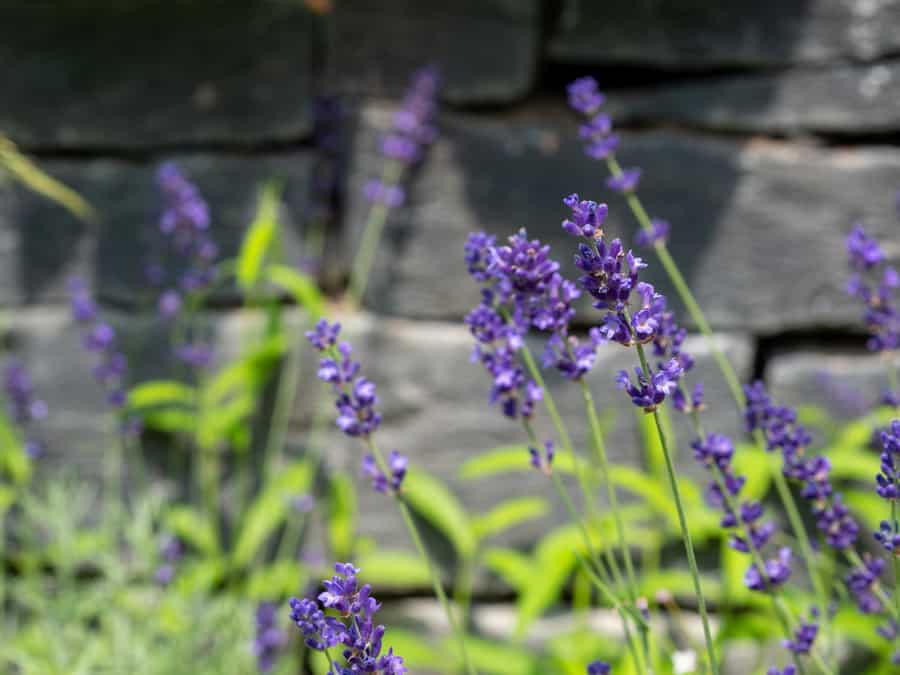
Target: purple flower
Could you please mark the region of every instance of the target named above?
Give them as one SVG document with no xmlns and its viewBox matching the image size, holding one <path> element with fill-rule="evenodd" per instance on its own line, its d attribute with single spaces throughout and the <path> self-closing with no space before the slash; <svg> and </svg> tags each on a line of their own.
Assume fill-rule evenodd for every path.
<svg viewBox="0 0 900 675">
<path fill-rule="evenodd" d="M 386 185 L 381 180 L 375 179 L 371 179 L 365 183 L 364 194 L 367 200 L 373 203 L 377 203 L 382 204 L 388 208 L 396 208 L 402 205 L 405 199 L 405 192 L 402 187 L 395 185 Z"/>
<path fill-rule="evenodd" d="M 846 506 L 841 502 L 840 495 L 835 494 L 830 479 L 831 464 L 826 457 L 807 454 L 807 448 L 813 440 L 807 429 L 797 423 L 797 412 L 791 408 L 777 405 L 770 399 L 761 381 L 744 388 L 747 400 L 744 416 L 749 431 L 762 430 L 770 451 L 780 450 L 783 461 L 782 471 L 785 476 L 803 484 L 801 494 L 811 505 L 811 510 L 817 521 L 817 526 L 825 535 L 826 543 L 837 549 L 849 548 L 856 540 L 858 535 L 858 525 Z"/>
<path fill-rule="evenodd" d="M 176 357 L 182 362 L 196 369 L 206 369 L 212 364 L 213 358 L 213 353 L 212 348 L 208 345 L 197 342 L 177 346 L 175 350 Z"/>
<path fill-rule="evenodd" d="M 783 644 L 786 649 L 797 654 L 807 655 L 811 652 L 819 630 L 819 625 L 818 621 L 819 613 L 817 609 L 813 608 L 810 613 L 812 618 L 802 621 L 799 627 L 795 630 L 793 638 L 784 640 Z"/>
<path fill-rule="evenodd" d="M 262 602 L 257 607 L 255 616 L 256 622 L 256 633 L 253 648 L 257 661 L 259 672 L 268 674 L 273 668 L 280 652 L 287 642 L 287 634 L 278 626 L 277 615 L 277 605 L 270 602 Z"/>
<path fill-rule="evenodd" d="M 896 521 L 892 524 L 887 521 L 881 521 L 879 531 L 874 533 L 874 537 L 883 547 L 887 552 L 900 554 L 900 527 Z"/>
<path fill-rule="evenodd" d="M 755 563 L 747 570 L 744 580 L 746 586 L 752 590 L 762 591 L 783 585 L 791 575 L 791 563 L 792 555 L 789 548 L 784 547 L 779 550 L 778 557 L 765 561 L 765 579 Z"/>
<path fill-rule="evenodd" d="M 634 368 L 636 382 L 632 382 L 626 370 L 621 370 L 615 379 L 619 387 L 627 392 L 635 405 L 642 408 L 647 412 L 652 412 L 671 394 L 677 389 L 677 382 L 683 371 L 677 361 L 673 359 L 648 376 L 639 365 Z"/>
<path fill-rule="evenodd" d="M 862 613 L 867 614 L 873 614 L 881 612 L 883 607 L 881 602 L 873 591 L 885 564 L 882 559 L 875 558 L 865 553 L 863 566 L 853 569 L 845 578 L 846 585 Z"/>
<path fill-rule="evenodd" d="M 319 321 L 314 331 L 308 331 L 306 335 L 310 342 L 325 356 L 320 361 L 318 373 L 319 379 L 332 384 L 338 416 L 336 422 L 337 426 L 348 436 L 366 438 L 377 429 L 381 421 L 381 416 L 375 409 L 378 399 L 375 392 L 375 384 L 364 377 L 357 377 L 360 370 L 360 364 L 350 358 L 352 348 L 347 342 L 335 346 L 340 330 L 340 324 L 329 324 L 324 319 Z"/>
<path fill-rule="evenodd" d="M 291 509 L 297 513 L 302 514 L 309 513 L 314 510 L 316 502 L 314 496 L 310 494 L 293 495 L 290 499 L 289 502 Z"/>
<path fill-rule="evenodd" d="M 642 229 L 638 231 L 635 237 L 635 243 L 640 246 L 652 246 L 658 243 L 665 242 L 668 236 L 670 230 L 670 226 L 668 222 L 663 220 L 655 218 L 651 220 L 651 226 L 650 230 L 646 230 Z"/>
<path fill-rule="evenodd" d="M 773 667 L 769 668 L 766 675 L 796 675 L 796 668 L 793 664 L 789 664 L 784 667 L 784 669 L 780 671 L 777 667 Z"/>
<path fill-rule="evenodd" d="M 595 661 L 587 665 L 587 675 L 610 675 L 611 671 L 611 667 L 608 663 L 601 661 Z"/>
<path fill-rule="evenodd" d="M 591 239 L 600 239 L 603 234 L 602 226 L 607 216 L 608 210 L 608 205 L 587 200 L 582 202 L 577 194 L 573 193 L 563 200 L 564 204 L 572 210 L 572 216 L 562 221 L 562 229 L 573 236 Z"/>
<path fill-rule="evenodd" d="M 611 189 L 617 192 L 624 193 L 633 192 L 637 187 L 639 183 L 641 175 L 640 168 L 625 168 L 620 174 L 611 177 L 607 179 L 607 186 Z"/>
<path fill-rule="evenodd" d="M 380 493 L 393 495 L 399 493 L 407 471 L 408 459 L 394 449 L 387 458 L 387 467 L 390 473 L 389 479 L 378 465 L 372 454 L 365 455 L 362 461 L 362 472 L 372 479 L 373 488 Z"/>
<path fill-rule="evenodd" d="M 382 645 L 385 632 L 384 626 L 374 624 L 374 617 L 382 605 L 371 596 L 371 587 L 367 584 L 360 586 L 356 576 L 361 571 L 348 563 L 335 563 L 336 576 L 323 582 L 325 589 L 316 600 L 291 598 L 289 602 L 291 620 L 298 626 L 308 647 L 320 651 L 339 645 L 341 649 L 334 665 L 339 673 L 376 673 L 384 675 L 401 675 L 407 672 L 401 657 L 394 654 L 391 648 L 382 654 Z M 325 613 L 327 609 L 336 610 L 338 617 Z"/>
<path fill-rule="evenodd" d="M 179 312 L 182 305 L 181 295 L 176 290 L 167 290 L 160 296 L 158 304 L 158 310 L 161 317 L 165 319 L 173 319 Z"/>
<path fill-rule="evenodd" d="M 583 77 L 573 81 L 567 88 L 569 105 L 577 111 L 585 115 L 590 115 L 594 113 L 602 106 L 605 99 L 600 92 L 596 80 L 592 77 Z"/>
<path fill-rule="evenodd" d="M 166 535 L 162 540 L 159 547 L 159 552 L 162 563 L 157 569 L 154 576 L 157 583 L 162 586 L 167 586 L 174 578 L 177 568 L 177 564 L 182 558 L 184 554 L 184 546 L 179 538 L 171 535 Z"/>
<path fill-rule="evenodd" d="M 554 442 L 547 440 L 544 444 L 543 452 L 534 447 L 529 447 L 530 463 L 533 467 L 541 471 L 547 475 L 551 474 L 553 461 L 555 453 Z"/>
<path fill-rule="evenodd" d="M 34 424 L 45 419 L 48 413 L 48 406 L 42 399 L 38 398 L 31 378 L 24 365 L 20 361 L 10 360 L 5 366 L 3 376 L 3 382 L 8 414 L 11 419 L 22 431 L 25 437 L 24 442 L 24 448 L 27 454 L 33 459 L 43 454 L 44 447 L 43 443 L 32 436 Z"/>
<path fill-rule="evenodd" d="M 886 264 L 884 252 L 875 240 L 867 236 L 862 226 L 857 224 L 851 231 L 847 239 L 848 264 L 853 272 L 848 281 L 847 290 L 850 295 L 860 300 L 865 305 L 864 320 L 871 334 L 866 346 L 872 351 L 894 350 L 900 347 L 900 313 L 897 308 L 895 295 L 900 283 L 900 276 L 894 268 Z"/>
<path fill-rule="evenodd" d="M 672 396 L 673 406 L 679 411 L 685 413 L 690 413 L 696 411 L 701 411 L 705 408 L 704 399 L 704 387 L 702 382 L 696 382 L 689 400 L 681 387 L 677 389 Z"/>
</svg>

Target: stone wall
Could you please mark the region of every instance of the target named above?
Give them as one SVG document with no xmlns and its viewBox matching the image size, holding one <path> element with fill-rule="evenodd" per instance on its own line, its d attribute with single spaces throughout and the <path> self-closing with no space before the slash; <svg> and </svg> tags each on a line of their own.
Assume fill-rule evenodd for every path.
<svg viewBox="0 0 900 675">
<path fill-rule="evenodd" d="M 88 474 L 97 469 L 103 449 L 103 407 L 64 306 L 65 279 L 82 274 L 138 350 L 138 370 L 152 373 L 156 357 L 137 348 L 148 340 L 141 263 L 159 213 L 152 169 L 162 160 L 178 160 L 208 198 L 223 255 L 233 254 L 252 215 L 260 182 L 272 177 L 283 181 L 288 255 L 299 261 L 307 216 L 317 207 L 315 179 L 336 166 L 341 169 L 339 186 L 331 194 L 327 277 L 332 291 L 344 280 L 364 216 L 361 183 L 379 170 L 377 141 L 411 69 L 434 61 L 444 72 L 441 136 L 411 181 L 408 204 L 391 215 L 362 312 L 343 316 L 384 399 L 384 441 L 450 481 L 471 509 L 480 511 L 503 497 L 540 488 L 537 478 L 484 484 L 459 481 L 457 466 L 480 449 L 521 441 L 516 428 L 487 407 L 484 376 L 468 359 L 469 339 L 460 321 L 478 293 L 465 275 L 461 252 L 466 233 L 479 227 L 503 236 L 522 226 L 551 243 L 558 258 L 570 257 L 558 225 L 565 212 L 560 199 L 572 191 L 611 203 L 610 230 L 631 239 L 635 227 L 622 201 L 605 189 L 603 168 L 583 155 L 562 93 L 565 82 L 587 73 L 600 79 L 623 135 L 621 161 L 644 168 L 641 192 L 652 214 L 672 222 L 671 249 L 744 379 L 763 375 L 785 401 L 842 406 L 852 386 L 873 400 L 884 380 L 879 363 L 864 354 L 858 310 L 846 297 L 843 237 L 860 218 L 889 242 L 897 236 L 896 190 L 900 185 L 900 0 L 768 0 L 731 7 L 702 0 L 456 0 L 341 0 L 334 3 L 269 0 L 221 2 L 70 1 L 4 3 L 0 9 L 0 130 L 98 208 L 100 220 L 88 225 L 8 181 L 0 182 L 0 291 L 11 347 L 28 361 L 53 411 L 48 422 L 53 458 Z M 604 350 L 591 383 L 603 409 L 617 412 L 611 453 L 623 462 L 641 463 L 632 414 L 610 382 L 623 354 Z M 343 96 L 342 143 L 335 157 L 316 144 L 314 98 L 335 93 Z M 740 424 L 701 340 L 695 346 L 715 409 L 707 426 L 736 433 Z M 406 546 L 388 504 L 363 490 L 363 529 L 392 545 Z M 234 293 L 223 292 L 211 317 L 224 351 L 232 350 L 251 318 L 237 309 Z M 327 444 L 330 463 L 355 468 L 355 448 L 336 435 Z M 309 425 L 309 401 L 301 396 L 292 427 L 296 444 Z M 562 407 L 578 427 L 578 396 L 556 384 Z M 510 534 L 511 543 L 526 545 L 548 526 L 546 520 Z M 660 271 L 649 275 L 669 290 Z"/>
</svg>

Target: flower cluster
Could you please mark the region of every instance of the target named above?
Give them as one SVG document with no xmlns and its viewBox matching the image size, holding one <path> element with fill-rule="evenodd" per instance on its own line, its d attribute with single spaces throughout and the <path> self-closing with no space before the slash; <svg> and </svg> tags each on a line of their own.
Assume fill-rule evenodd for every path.
<svg viewBox="0 0 900 675">
<path fill-rule="evenodd" d="M 639 271 L 647 265 L 618 239 L 606 242 L 601 227 L 607 211 L 606 205 L 581 199 L 576 193 L 565 198 L 564 202 L 573 212 L 562 224 L 563 231 L 587 241 L 580 243 L 574 263 L 581 273 L 577 283 L 594 299 L 593 306 L 604 312 L 600 324 L 591 330 L 590 335 L 594 344 L 610 341 L 626 346 L 652 343 L 654 356 L 659 360 L 655 371 L 646 372 L 643 367 L 635 367 L 635 381 L 624 371 L 619 372 L 616 381 L 630 396 L 634 404 L 650 412 L 678 390 L 678 384 L 683 374 L 693 366 L 693 359 L 681 350 L 687 332 L 675 323 L 673 314 L 667 310 L 665 297 L 657 293 L 653 285 L 639 280 Z M 702 389 L 696 392 L 698 407 L 702 402 Z M 682 397 L 682 408 L 687 409 L 687 402 Z"/>
<path fill-rule="evenodd" d="M 782 470 L 785 476 L 803 483 L 801 495 L 811 503 L 812 511 L 817 520 L 817 526 L 823 533 L 828 544 L 837 549 L 847 549 L 857 540 L 859 526 L 838 494 L 834 493 L 830 478 L 831 465 L 827 458 L 820 456 L 808 456 L 805 451 L 813 439 L 805 428 L 797 422 L 796 410 L 788 407 L 775 405 L 768 395 L 762 382 L 757 381 L 753 385 L 744 387 L 748 405 L 745 409 L 745 419 L 749 432 L 759 430 L 763 433 L 770 451 L 779 450 L 783 460 Z"/>
<path fill-rule="evenodd" d="M 183 295 L 204 289 L 210 285 L 214 278 L 214 265 L 219 249 L 210 236 L 210 217 L 209 208 L 196 186 L 190 182 L 174 164 L 167 163 L 160 166 L 157 173 L 157 181 L 163 201 L 163 208 L 159 223 L 160 230 L 172 243 L 176 255 L 186 261 L 187 267 L 176 282 L 176 287 L 166 289 L 159 295 L 158 310 L 163 319 L 172 319 L 179 314 L 183 305 Z M 207 368 L 212 359 L 211 349 L 205 343 L 194 342 L 175 347 L 175 355 L 179 360 L 195 368 Z M 158 283 L 162 284 L 165 276 L 161 266 L 157 264 L 151 267 L 158 277 Z"/>
<path fill-rule="evenodd" d="M 335 424 L 348 436 L 361 438 L 367 441 L 381 423 L 381 415 L 374 409 L 378 402 L 375 384 L 360 374 L 360 363 L 351 359 L 352 348 L 349 343 L 339 341 L 340 323 L 331 324 L 325 319 L 320 319 L 313 330 L 305 333 L 310 342 L 323 356 L 319 363 L 318 378 L 332 385 L 338 416 Z M 372 454 L 364 455 L 362 462 L 362 472 L 371 478 L 375 490 L 387 494 L 399 493 L 407 471 L 408 458 L 393 450 L 383 468 Z"/>
<path fill-rule="evenodd" d="M 548 475 L 551 473 L 553 460 L 555 455 L 555 447 L 553 442 L 548 440 L 544 444 L 543 454 L 539 449 L 532 446 L 529 447 L 530 462 L 531 466 Z"/>
<path fill-rule="evenodd" d="M 362 470 L 372 481 L 372 485 L 375 490 L 384 494 L 395 494 L 399 492 L 407 471 L 408 461 L 406 457 L 393 449 L 387 459 L 387 468 L 389 476 L 382 471 L 373 455 L 368 453 L 363 459 Z"/>
<path fill-rule="evenodd" d="M 878 613 L 884 608 L 874 589 L 884 568 L 884 560 L 866 554 L 862 566 L 852 569 L 845 578 L 845 583 L 861 612 L 868 614 Z"/>
<path fill-rule="evenodd" d="M 257 659 L 258 670 L 262 673 L 272 672 L 280 651 L 285 645 L 287 641 L 287 635 L 278 625 L 277 614 L 278 608 L 276 604 L 271 602 L 262 602 L 257 605 L 255 615 L 256 629 L 253 647 L 253 652 Z"/>
<path fill-rule="evenodd" d="M 755 551 L 761 554 L 763 549 L 775 533 L 775 525 L 770 521 L 763 521 L 763 506 L 757 501 L 739 501 L 741 492 L 746 482 L 746 477 L 735 473 L 732 462 L 734 453 L 733 442 L 726 436 L 711 432 L 704 438 L 695 440 L 691 445 L 695 459 L 711 471 L 716 472 L 716 479 L 709 484 L 706 493 L 707 502 L 713 507 L 723 511 L 721 524 L 724 528 L 741 532 L 733 532 L 728 544 L 736 550 L 749 554 Z M 789 549 L 782 548 L 777 558 L 765 562 L 765 579 L 756 563 L 752 564 L 745 576 L 745 585 L 754 590 L 767 590 L 784 583 L 791 574 L 791 554 Z M 737 512 L 732 508 L 731 504 L 737 504 Z"/>
<path fill-rule="evenodd" d="M 433 67 L 426 67 L 417 71 L 412 75 L 409 88 L 404 98 L 401 109 L 394 115 L 391 131 L 382 140 L 381 151 L 385 158 L 397 163 L 401 166 L 414 164 L 421 160 L 425 148 L 434 142 L 437 136 L 434 120 L 437 109 L 436 97 L 439 81 L 437 69 Z M 382 179 L 370 179 L 365 186 L 365 197 L 372 203 L 382 204 L 389 208 L 396 208 L 405 202 L 405 192 L 397 182 L 400 177 L 400 171 L 386 171 Z"/>
<path fill-rule="evenodd" d="M 862 225 L 856 224 L 846 239 L 849 265 L 853 272 L 848 282 L 847 290 L 850 295 L 862 301 L 865 306 L 864 320 L 870 332 L 870 337 L 867 343 L 868 348 L 873 351 L 895 350 L 900 346 L 900 315 L 897 310 L 895 294 L 900 282 L 900 276 L 894 268 L 886 263 L 886 256 L 877 241 L 867 235 Z"/>
<path fill-rule="evenodd" d="M 340 659 L 333 659 L 331 674 L 336 675 L 353 675 L 357 673 L 378 673 L 384 675 L 401 675 L 407 672 L 402 657 L 394 654 L 392 648 L 382 654 L 382 644 L 385 631 L 384 625 L 375 625 L 373 618 L 381 606 L 371 595 L 371 587 L 367 584 L 360 586 L 357 577 L 360 571 L 349 563 L 335 563 L 336 576 L 324 581 L 325 591 L 319 594 L 317 600 L 290 598 L 291 620 L 299 627 L 308 648 L 328 653 L 331 661 L 330 648 L 341 646 Z"/>
<path fill-rule="evenodd" d="M 784 647 L 790 651 L 799 654 L 807 655 L 811 652 L 819 631 L 819 612 L 817 608 L 811 608 L 809 619 L 802 621 L 795 631 L 792 639 L 783 640 Z"/>
<path fill-rule="evenodd" d="M 127 356 L 118 349 L 115 329 L 111 325 L 99 319 L 97 307 L 82 281 L 77 278 L 72 278 L 68 285 L 72 310 L 75 321 L 82 325 L 84 329 L 83 344 L 86 350 L 96 355 L 97 361 L 93 369 L 94 378 L 102 387 L 106 393 L 109 405 L 116 409 L 124 408 L 126 401 L 124 382 L 128 366 Z M 123 431 L 127 433 L 138 433 L 141 427 L 140 420 L 130 416 L 124 423 Z"/>
<path fill-rule="evenodd" d="M 43 443 L 33 436 L 33 427 L 35 423 L 45 419 L 48 413 L 48 408 L 46 403 L 36 395 L 35 389 L 30 375 L 21 362 L 11 361 L 6 364 L 3 375 L 3 383 L 8 413 L 13 422 L 21 429 L 25 437 L 24 442 L 25 452 L 33 459 L 41 455 L 44 448 Z"/>
<path fill-rule="evenodd" d="M 182 558 L 184 554 L 184 547 L 182 542 L 178 537 L 171 535 L 166 535 L 160 544 L 159 548 L 159 552 L 162 563 L 156 570 L 155 575 L 156 582 L 162 586 L 167 586 L 174 579 L 177 569 L 177 564 Z"/>
<path fill-rule="evenodd" d="M 586 667 L 587 675 L 610 675 L 611 671 L 611 666 L 607 662 L 601 661 L 594 661 Z"/>
<path fill-rule="evenodd" d="M 317 350 L 325 356 L 319 361 L 318 378 L 331 384 L 336 397 L 335 405 L 338 411 L 337 426 L 347 435 L 353 437 L 367 437 L 377 429 L 381 421 L 381 416 L 375 409 L 378 399 L 375 393 L 375 384 L 364 377 L 358 375 L 360 371 L 360 363 L 349 358 L 352 350 L 348 342 L 336 343 L 340 330 L 340 323 L 329 324 L 324 318 L 316 324 L 315 329 L 307 332 L 306 336 Z"/>
<path fill-rule="evenodd" d="M 893 420 L 889 428 L 881 431 L 882 452 L 880 457 L 881 461 L 881 471 L 876 477 L 878 495 L 887 500 L 891 501 L 900 500 L 900 486 L 898 482 L 900 478 L 900 443 L 900 420 Z"/>
</svg>

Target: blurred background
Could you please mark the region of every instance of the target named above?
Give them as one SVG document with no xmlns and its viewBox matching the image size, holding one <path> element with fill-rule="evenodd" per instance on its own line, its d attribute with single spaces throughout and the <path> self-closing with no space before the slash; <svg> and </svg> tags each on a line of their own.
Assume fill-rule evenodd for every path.
<svg viewBox="0 0 900 675">
<path fill-rule="evenodd" d="M 0 131 L 45 172 L 74 189 L 97 213 L 85 221 L 0 173 L 0 291 L 6 347 L 27 365 L 51 412 L 41 430 L 46 449 L 38 474 L 62 467 L 83 478 L 101 476 L 106 420 L 104 394 L 95 388 L 68 305 L 66 282 L 79 275 L 117 330 L 132 363 L 131 380 L 174 374 L 148 296 L 147 264 L 161 241 L 156 167 L 174 160 L 210 204 L 212 235 L 223 259 L 235 256 L 257 211 L 260 186 L 273 179 L 279 187 L 284 261 L 315 276 L 330 303 L 329 315 L 342 320 L 383 400 L 382 447 L 399 449 L 450 485 L 470 512 L 481 512 L 504 497 L 541 491 L 541 476 L 463 479 L 459 466 L 483 449 L 521 442 L 519 429 L 486 404 L 488 380 L 469 356 L 472 341 L 461 319 L 478 301 L 478 290 L 465 273 L 462 249 L 467 233 L 480 228 L 504 238 L 521 227 L 551 244 L 553 255 L 570 267 L 572 246 L 558 226 L 567 213 L 561 198 L 571 193 L 611 204 L 608 231 L 631 241 L 637 228 L 620 196 L 608 190 L 603 165 L 586 157 L 564 94 L 566 83 L 585 74 L 597 77 L 622 138 L 620 162 L 643 169 L 640 193 L 651 215 L 671 222 L 670 247 L 743 379 L 762 378 L 784 402 L 820 405 L 835 419 L 853 417 L 876 401 L 886 383 L 878 357 L 867 355 L 859 308 L 846 294 L 844 238 L 854 222 L 864 222 L 897 258 L 900 165 L 900 0 L 765 0 L 733 3 L 692 0 L 442 0 L 6 1 L 0 7 Z M 344 291 L 369 207 L 363 185 L 382 170 L 380 144 L 414 69 L 434 64 L 441 74 L 438 137 L 406 179 L 407 202 L 390 212 L 363 299 L 349 303 Z M 612 376 L 629 358 L 609 349 L 590 377 L 611 429 L 610 452 L 617 461 L 641 465 L 640 433 L 627 399 L 613 388 Z M 242 337 L 262 320 L 261 311 L 226 284 L 212 292 L 203 309 L 215 361 L 240 353 Z M 391 550 L 410 548 L 390 499 L 361 489 L 359 532 Z M 302 452 L 317 401 L 310 355 L 288 420 L 287 452 Z M 511 593 L 485 571 L 474 587 L 489 609 L 484 630 L 503 632 Z M 358 449 L 348 439 L 323 431 L 324 462 L 357 475 Z M 506 532 L 503 545 L 527 549 L 564 514 L 555 511 Z M 728 394 L 701 340 L 693 345 L 711 402 Z M 712 408 L 707 426 L 738 434 L 742 423 L 729 404 Z M 580 414 L 580 395 L 551 382 L 565 411 Z M 437 612 L 428 600 L 409 600 L 406 609 L 424 623 Z M 395 595 L 416 598 L 429 587 L 410 579 Z M 666 276 L 652 263 L 647 275 L 668 294 Z M 591 309 L 585 304 L 577 322 L 591 326 Z M 326 555 L 312 544 L 308 555 Z"/>
</svg>

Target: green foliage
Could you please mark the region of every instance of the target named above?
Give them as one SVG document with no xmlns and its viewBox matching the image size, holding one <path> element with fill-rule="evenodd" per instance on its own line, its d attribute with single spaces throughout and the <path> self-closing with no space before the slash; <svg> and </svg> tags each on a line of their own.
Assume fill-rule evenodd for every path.
<svg viewBox="0 0 900 675">
<path fill-rule="evenodd" d="M 236 277 L 239 285 L 245 293 L 253 291 L 260 279 L 261 273 L 272 248 L 276 243 L 279 229 L 278 214 L 280 202 L 280 187 L 270 182 L 262 190 L 255 218 L 247 230 L 237 258 Z"/>
<path fill-rule="evenodd" d="M 463 506 L 444 483 L 433 476 L 416 468 L 411 468 L 404 482 L 404 499 L 418 515 L 426 520 L 446 537 L 461 558 L 467 558 L 474 554 L 477 544 L 477 539 L 475 530 Z"/>
<path fill-rule="evenodd" d="M 486 513 L 472 518 L 472 525 L 476 538 L 482 539 L 497 535 L 531 520 L 541 518 L 547 513 L 549 506 L 544 498 L 536 497 L 521 497 L 502 502 Z"/>
</svg>

